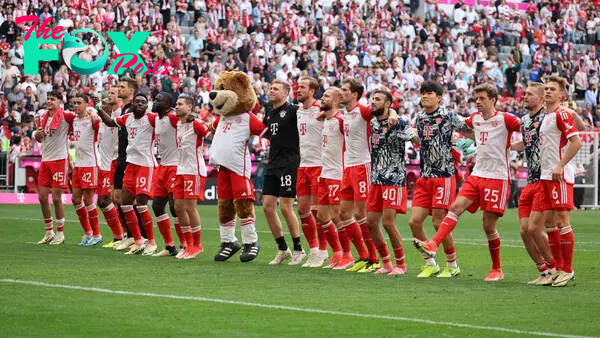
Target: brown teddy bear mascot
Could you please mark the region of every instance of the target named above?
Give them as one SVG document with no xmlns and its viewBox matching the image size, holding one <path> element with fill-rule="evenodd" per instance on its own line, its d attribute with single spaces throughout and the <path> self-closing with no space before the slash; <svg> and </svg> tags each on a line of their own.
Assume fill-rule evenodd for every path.
<svg viewBox="0 0 600 338">
<path fill-rule="evenodd" d="M 240 259 L 242 263 L 254 260 L 257 256 L 259 251 L 258 236 L 255 228 L 254 189 L 251 179 L 251 163 L 248 148 L 248 141 L 251 135 L 263 136 L 267 127 L 250 111 L 257 104 L 257 98 L 247 74 L 239 71 L 221 73 L 214 85 L 214 89 L 209 96 L 215 112 L 219 115 L 211 125 L 214 135 L 210 149 L 210 159 L 209 164 L 218 168 L 217 190 L 218 198 L 218 213 L 220 225 L 221 248 L 215 257 L 215 261 L 225 261 L 235 254 L 241 247 L 235 236 L 236 214 L 240 218 L 243 249 Z"/>
</svg>

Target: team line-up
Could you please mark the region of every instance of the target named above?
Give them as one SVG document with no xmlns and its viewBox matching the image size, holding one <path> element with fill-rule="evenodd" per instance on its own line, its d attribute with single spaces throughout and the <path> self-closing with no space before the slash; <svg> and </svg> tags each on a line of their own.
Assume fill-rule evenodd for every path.
<svg viewBox="0 0 600 338">
<path fill-rule="evenodd" d="M 568 215 L 573 208 L 574 165 L 570 162 L 581 146 L 578 131 L 584 124 L 575 113 L 561 104 L 565 97 L 566 79 L 551 75 L 544 83 L 529 83 L 523 101 L 529 113 L 520 118 L 494 109 L 499 95 L 495 86 L 483 83 L 473 90 L 478 111 L 465 119 L 441 105 L 443 88 L 438 82 L 426 81 L 421 88 L 421 109 L 413 129 L 391 109 L 392 97 L 385 89 L 370 93 L 370 107 L 359 104 L 365 88 L 358 79 L 345 79 L 341 88 L 329 86 L 318 103 L 314 97 L 319 88 L 316 78 L 301 78 L 297 92 L 299 106 L 286 102 L 291 90 L 289 84 L 275 79 L 270 87 L 270 101 L 262 122 L 251 112 L 224 124 L 219 118 L 207 125 L 193 114 L 193 98 L 180 96 L 172 110 L 173 96 L 162 91 L 153 99 L 152 112 L 148 112 L 148 97 L 137 93 L 137 81 L 125 77 L 109 90 L 108 100 L 98 111 L 89 107 L 90 99 L 85 93 L 73 97 L 73 112 L 62 109 L 58 94 L 49 92 L 47 107 L 36 114 L 37 130 L 32 137 L 42 145 L 42 163 L 38 178 L 39 196 L 46 232 L 39 244 L 63 244 L 64 212 L 61 195 L 68 181 L 68 138 L 71 133 L 75 144 L 76 158 L 72 175 L 72 201 L 85 234 L 79 245 L 92 246 L 102 243 L 94 194 L 114 237 L 105 247 L 148 256 L 175 256 L 181 259 L 192 259 L 203 252 L 197 200 L 202 200 L 207 169 L 201 152 L 203 139 L 218 134 L 230 134 L 211 143 L 209 164 L 218 168 L 217 194 L 236 200 L 254 198 L 248 167 L 249 150 L 220 140 L 247 140 L 253 135 L 269 138 L 270 150 L 263 190 L 265 216 L 279 250 L 270 264 L 300 265 L 307 255 L 301 245 L 298 220 L 293 209 L 297 197 L 301 228 L 310 249 L 304 267 L 399 275 L 407 274 L 401 236 L 396 225 L 396 214 L 407 212 L 405 141 L 420 146 L 420 176 L 415 185 L 409 223 L 416 246 L 426 261 L 417 277 L 453 277 L 460 274 L 452 232 L 463 212 L 483 210 L 483 228 L 487 237 L 493 266 L 484 281 L 496 281 L 504 279 L 500 258 L 500 237 L 495 226 L 505 210 L 510 190 L 509 149 L 524 151 L 528 161 L 528 183 L 520 197 L 518 214 L 525 248 L 541 274 L 529 284 L 567 286 L 575 277 L 572 265 L 574 238 Z M 241 262 L 254 261 L 260 250 L 253 214 L 241 220 L 242 245 L 235 236 L 235 221 L 221 219 L 221 248 L 213 259 L 224 262 L 242 249 Z M 476 165 L 457 193 L 459 154 L 453 147 L 453 135 L 458 132 L 477 142 Z M 148 208 L 149 198 L 166 248 L 160 252 L 154 239 L 154 220 Z M 288 248 L 276 209 L 278 204 L 293 239 L 293 251 Z M 429 241 L 422 225 L 429 215 L 437 232 Z M 168 203 L 182 251 L 177 249 L 171 231 L 171 219 L 165 210 Z M 434 257 L 442 244 L 447 263 L 442 270 Z M 395 264 L 391 260 L 380 222 L 390 238 Z M 512 132 L 523 133 L 523 141 L 510 144 Z M 54 221 L 48 197 L 52 196 L 56 216 Z M 159 166 L 152 151 L 155 145 L 161 161 Z M 351 242 L 359 257 L 353 257 Z M 334 257 L 327 257 L 330 246 Z"/>
</svg>

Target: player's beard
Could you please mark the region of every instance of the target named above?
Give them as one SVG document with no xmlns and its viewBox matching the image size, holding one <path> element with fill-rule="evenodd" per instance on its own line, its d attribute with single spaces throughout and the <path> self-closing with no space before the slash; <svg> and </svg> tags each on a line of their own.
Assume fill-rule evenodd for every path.
<svg viewBox="0 0 600 338">
<path fill-rule="evenodd" d="M 329 105 L 321 104 L 320 109 L 322 111 L 328 111 L 332 109 L 333 108 Z"/>
<path fill-rule="evenodd" d="M 385 112 L 385 108 L 380 108 L 376 109 L 373 109 L 372 111 L 372 115 L 376 117 L 380 116 Z"/>
</svg>

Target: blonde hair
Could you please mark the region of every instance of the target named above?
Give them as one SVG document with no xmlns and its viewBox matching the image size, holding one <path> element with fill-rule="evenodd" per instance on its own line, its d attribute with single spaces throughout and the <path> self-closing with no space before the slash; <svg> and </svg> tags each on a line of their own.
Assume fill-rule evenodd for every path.
<svg viewBox="0 0 600 338">
<path fill-rule="evenodd" d="M 544 86 L 543 84 L 538 82 L 528 81 L 527 86 L 533 88 L 537 91 L 540 96 L 543 96 Z"/>
<path fill-rule="evenodd" d="M 339 87 L 333 86 L 329 86 L 326 91 L 331 91 L 335 97 L 335 98 L 339 100 L 341 97 L 341 89 Z"/>
</svg>

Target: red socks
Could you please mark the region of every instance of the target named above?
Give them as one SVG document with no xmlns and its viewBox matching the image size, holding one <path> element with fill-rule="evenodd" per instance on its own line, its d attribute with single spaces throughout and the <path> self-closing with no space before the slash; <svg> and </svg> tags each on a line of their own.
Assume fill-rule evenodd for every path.
<svg viewBox="0 0 600 338">
<path fill-rule="evenodd" d="M 121 209 L 123 212 L 126 223 L 131 235 L 132 235 L 136 242 L 136 243 L 140 243 L 142 239 L 140 230 L 138 226 L 138 219 L 132 205 L 121 205 Z"/>
<path fill-rule="evenodd" d="M 153 227 L 153 222 L 152 217 L 149 210 L 148 211 L 148 207 L 144 205 L 145 206 L 137 206 L 136 208 L 139 214 L 140 219 L 148 240 L 150 245 L 156 245 L 154 236 Z"/>
<path fill-rule="evenodd" d="M 329 225 L 324 225 L 327 227 L 326 234 L 327 241 L 331 247 L 333 252 L 336 253 L 341 251 L 342 249 L 340 245 L 340 240 L 335 225 L 331 220 L 328 224 Z"/>
<path fill-rule="evenodd" d="M 91 228 L 93 232 L 93 236 L 97 238 L 101 237 L 100 229 L 99 225 L 98 216 L 99 214 L 97 209 L 96 204 L 92 204 L 86 207 L 88 212 L 88 220 L 89 218 Z"/>
<path fill-rule="evenodd" d="M 452 263 L 456 262 L 456 252 L 455 247 L 452 247 L 448 249 L 444 249 L 444 250 L 446 257 L 447 263 Z"/>
<path fill-rule="evenodd" d="M 102 210 L 105 219 L 111 230 L 113 234 L 114 239 L 119 240 L 123 238 L 122 227 L 121 229 L 121 224 L 117 210 L 112 202 Z"/>
<path fill-rule="evenodd" d="M 181 229 L 186 242 L 188 246 L 189 247 L 193 246 L 193 239 L 192 235 L 191 228 L 188 224 L 187 226 L 181 226 Z"/>
<path fill-rule="evenodd" d="M 403 247 L 401 244 L 397 247 L 394 247 L 393 249 L 395 257 L 396 263 L 396 267 L 403 267 L 405 264 L 405 257 L 403 249 Z"/>
<path fill-rule="evenodd" d="M 539 272 L 542 273 L 548 270 L 548 267 L 545 261 L 543 261 L 541 262 L 536 264 L 536 266 Z"/>
<path fill-rule="evenodd" d="M 349 231 L 347 227 L 343 227 L 338 230 L 338 235 L 340 242 L 344 255 L 345 256 L 351 257 L 352 255 L 350 245 L 350 240 Z"/>
<path fill-rule="evenodd" d="M 164 213 L 156 218 L 157 224 L 160 232 L 164 240 L 166 246 L 173 247 L 174 243 L 171 230 L 170 219 L 167 213 Z"/>
<path fill-rule="evenodd" d="M 319 250 L 325 251 L 326 250 L 328 245 L 329 239 L 328 235 L 331 228 L 320 229 L 325 231 L 319 231 L 319 228 L 317 224 L 317 233 L 319 245 Z M 311 214 L 313 215 L 313 219 L 317 221 L 317 209 L 315 208 L 311 208 Z M 335 227 L 333 224 L 333 228 L 335 231 Z"/>
<path fill-rule="evenodd" d="M 178 236 L 180 242 L 180 246 L 185 248 L 187 244 L 180 225 L 178 217 L 174 217 L 173 220 L 175 229 Z"/>
<path fill-rule="evenodd" d="M 86 207 L 83 202 L 80 205 L 76 206 L 75 205 L 76 211 L 82 227 L 86 235 L 91 235 L 93 234 L 89 219 L 88 212 L 87 208 Z"/>
<path fill-rule="evenodd" d="M 377 253 L 377 249 L 372 239 L 370 231 L 367 224 L 367 220 L 366 217 L 357 221 L 357 223 L 360 227 L 364 241 L 366 245 L 368 251 L 369 259 L 372 262 L 378 262 Z"/>
<path fill-rule="evenodd" d="M 574 235 L 572 229 L 570 225 L 567 226 L 560 229 L 560 246 L 563 260 L 561 270 L 569 273 L 573 273 L 572 265 L 572 261 L 574 249 Z"/>
<path fill-rule="evenodd" d="M 342 222 L 342 225 L 349 223 L 351 223 L 345 227 L 348 229 L 346 230 L 349 237 L 356 249 L 361 260 L 365 260 L 369 258 L 369 254 L 366 249 L 361 230 L 360 226 L 353 220 L 352 219 Z"/>
<path fill-rule="evenodd" d="M 308 244 L 311 249 L 318 247 L 317 238 L 317 229 L 315 221 L 312 216 L 310 212 L 305 214 L 300 215 L 302 230 Z M 319 240 L 320 238 L 322 236 L 319 236 Z"/>
<path fill-rule="evenodd" d="M 448 212 L 448 213 L 440 225 L 438 230 L 432 240 L 435 242 L 438 247 L 441 243 L 447 236 L 455 227 L 457 223 L 459 217 L 452 212 Z"/>
<path fill-rule="evenodd" d="M 197 248 L 201 248 L 201 226 L 199 225 L 191 228 L 192 245 Z"/>
<path fill-rule="evenodd" d="M 63 232 L 64 228 L 65 219 L 63 217 L 62 219 L 58 219 L 56 220 L 57 226 L 57 231 L 60 232 L 58 233 Z"/>
<path fill-rule="evenodd" d="M 558 228 L 556 227 L 547 229 L 548 240 L 552 255 L 555 262 L 555 267 L 562 270 L 563 263 L 563 259 L 561 247 L 561 235 Z"/>
<path fill-rule="evenodd" d="M 499 235 L 496 231 L 495 233 L 487 236 L 489 249 L 492 261 L 492 269 L 501 269 L 500 250 L 500 239 Z"/>
<path fill-rule="evenodd" d="M 387 247 L 387 246 L 385 243 L 377 247 L 377 250 L 382 261 L 385 264 L 389 263 L 391 261 L 389 253 Z"/>
<path fill-rule="evenodd" d="M 45 231 L 49 232 L 54 230 L 53 226 L 53 222 L 52 218 L 46 218 L 48 219 L 44 219 Z"/>
</svg>

